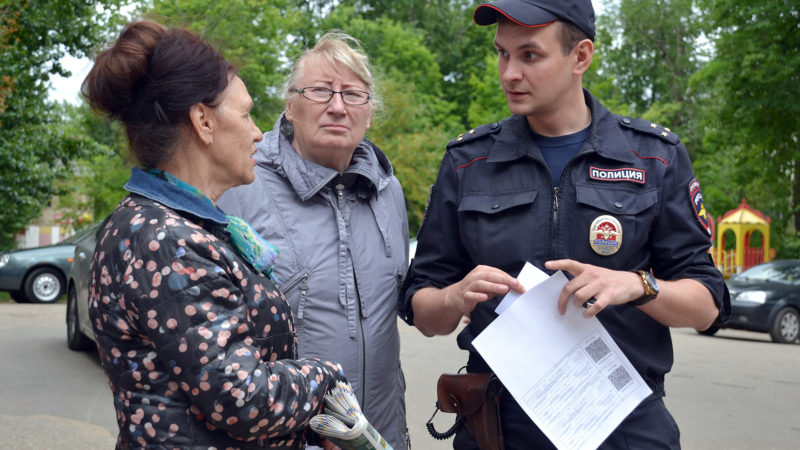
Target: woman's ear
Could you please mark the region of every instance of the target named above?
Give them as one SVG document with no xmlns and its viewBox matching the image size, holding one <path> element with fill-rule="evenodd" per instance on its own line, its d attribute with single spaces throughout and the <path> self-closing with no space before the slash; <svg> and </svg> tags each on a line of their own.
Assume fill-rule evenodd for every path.
<svg viewBox="0 0 800 450">
<path fill-rule="evenodd" d="M 293 120 L 293 114 L 291 109 L 292 105 L 292 100 L 294 99 L 286 99 L 285 102 L 285 113 L 284 115 L 287 121 L 292 122 Z"/>
<path fill-rule="evenodd" d="M 214 123 L 212 111 L 209 106 L 202 103 L 198 103 L 190 107 L 189 116 L 192 130 L 200 141 L 207 145 L 213 144 L 213 139 Z"/>
</svg>

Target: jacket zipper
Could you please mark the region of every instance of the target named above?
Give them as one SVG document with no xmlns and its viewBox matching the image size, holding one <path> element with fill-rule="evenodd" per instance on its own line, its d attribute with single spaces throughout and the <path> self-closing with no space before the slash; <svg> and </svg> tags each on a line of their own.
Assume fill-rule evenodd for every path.
<svg viewBox="0 0 800 450">
<path fill-rule="evenodd" d="M 361 398 L 358 399 L 363 410 L 365 400 L 364 395 L 367 390 L 366 381 L 366 357 L 367 353 L 366 348 L 366 338 L 364 328 L 364 316 L 356 275 L 355 267 L 353 265 L 353 277 L 359 314 L 359 318 L 358 323 L 361 336 L 361 352 L 362 356 L 361 361 L 360 373 L 362 382 L 362 393 Z"/>
<path fill-rule="evenodd" d="M 355 266 L 351 264 L 352 270 L 353 282 L 355 290 L 355 300 L 359 316 L 357 322 L 358 327 L 361 337 L 361 355 L 362 353 L 360 372 L 360 378 L 363 382 L 362 390 L 360 398 L 358 398 L 359 403 L 363 409 L 364 407 L 364 394 L 366 391 L 366 341 L 363 321 L 364 315 L 361 306 L 361 302 L 356 275 Z M 344 210 L 343 205 L 343 194 L 344 186 L 341 181 L 341 175 L 336 183 L 335 188 L 337 192 L 338 206 L 340 213 Z"/>
<path fill-rule="evenodd" d="M 559 188 L 557 186 L 553 188 L 554 195 L 553 200 L 553 222 L 554 230 L 556 225 L 557 220 L 558 206 L 558 192 Z"/>
<path fill-rule="evenodd" d="M 307 283 L 306 283 L 309 276 L 309 273 L 303 273 L 300 277 L 292 281 L 283 291 L 284 295 L 288 295 L 291 292 L 300 284 L 301 294 L 304 295 L 308 288 Z"/>
</svg>

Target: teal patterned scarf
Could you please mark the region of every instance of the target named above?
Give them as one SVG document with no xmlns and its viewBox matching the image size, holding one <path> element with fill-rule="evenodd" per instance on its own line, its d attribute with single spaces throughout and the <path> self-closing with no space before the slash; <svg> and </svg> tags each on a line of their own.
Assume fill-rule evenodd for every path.
<svg viewBox="0 0 800 450">
<path fill-rule="evenodd" d="M 239 217 L 226 215 L 229 222 L 226 229 L 230 234 L 234 247 L 240 256 L 245 259 L 257 270 L 266 275 L 277 285 L 279 281 L 273 271 L 273 264 L 279 250 L 263 238 L 245 221 Z M 208 202 L 212 207 L 216 207 L 208 197 L 196 188 L 165 171 L 157 169 L 151 169 L 147 172 L 164 180 L 171 184 L 181 188 Z"/>
</svg>

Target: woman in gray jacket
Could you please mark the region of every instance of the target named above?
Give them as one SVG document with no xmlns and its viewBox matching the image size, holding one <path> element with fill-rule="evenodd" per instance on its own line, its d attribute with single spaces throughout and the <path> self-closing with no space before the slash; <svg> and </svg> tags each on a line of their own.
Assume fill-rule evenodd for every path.
<svg viewBox="0 0 800 450">
<path fill-rule="evenodd" d="M 227 191 L 219 200 L 220 207 L 229 214 L 240 215 L 279 250 L 274 269 L 282 291 L 289 300 L 296 323 L 299 357 L 321 357 L 341 364 L 368 419 L 396 450 L 406 449 L 405 384 L 399 361 L 399 338 L 395 309 L 397 293 L 408 265 L 408 228 L 403 191 L 385 154 L 364 137 L 374 109 L 374 84 L 365 55 L 357 49 L 358 41 L 340 32 L 329 32 L 296 61 L 285 92 L 285 111 L 257 146 L 255 182 Z"/>
</svg>

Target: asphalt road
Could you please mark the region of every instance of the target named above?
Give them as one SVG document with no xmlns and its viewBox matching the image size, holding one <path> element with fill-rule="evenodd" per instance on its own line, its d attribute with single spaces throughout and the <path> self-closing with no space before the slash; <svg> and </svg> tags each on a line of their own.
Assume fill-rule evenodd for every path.
<svg viewBox="0 0 800 450">
<path fill-rule="evenodd" d="M 681 428 L 683 449 L 795 449 L 800 441 L 800 345 L 782 345 L 770 343 L 767 334 L 722 330 L 713 338 L 698 335 L 691 330 L 679 329 L 673 331 L 676 360 L 672 373 L 667 376 L 667 404 Z M 0 307 L 0 449 L 91 449 L 114 448 L 116 425 L 110 392 L 97 357 L 91 353 L 76 353 L 67 349 L 65 340 L 64 305 L 23 305 L 4 303 Z M 426 339 L 414 329 L 400 322 L 402 341 L 401 356 L 407 383 L 407 409 L 413 449 L 451 449 L 450 441 L 434 441 L 425 430 L 425 423 L 433 413 L 436 379 L 441 372 L 455 372 L 465 362 L 465 355 L 456 348 L 454 336 Z M 439 413 L 434 421 L 441 432 L 452 423 L 452 416 Z"/>
</svg>

